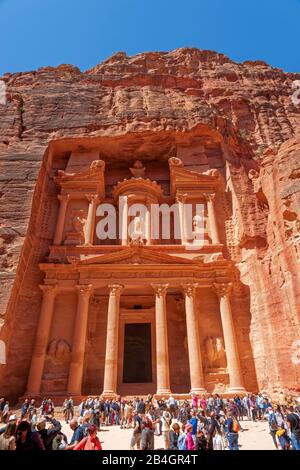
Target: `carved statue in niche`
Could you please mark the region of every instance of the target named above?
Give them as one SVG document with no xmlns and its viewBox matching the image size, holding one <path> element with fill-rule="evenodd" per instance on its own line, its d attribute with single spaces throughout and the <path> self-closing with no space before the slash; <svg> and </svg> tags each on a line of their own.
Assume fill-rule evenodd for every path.
<svg viewBox="0 0 300 470">
<path fill-rule="evenodd" d="M 82 210 L 75 210 L 73 211 L 72 212 L 72 225 L 73 227 L 75 232 L 78 233 L 84 237 L 84 232 L 86 221 L 87 220 L 84 216 L 84 211 Z"/>
<path fill-rule="evenodd" d="M 146 168 L 142 163 L 140 160 L 136 160 L 134 163 L 132 168 L 129 168 L 130 171 L 134 178 L 135 177 L 141 177 L 141 178 L 145 177 L 145 174 Z"/>
<path fill-rule="evenodd" d="M 68 376 L 70 359 L 71 357 L 71 348 L 69 344 L 65 339 L 61 338 L 55 338 L 51 340 L 48 346 L 47 355 L 45 365 L 44 379 L 49 380 L 66 379 Z"/>
<path fill-rule="evenodd" d="M 221 337 L 216 337 L 210 336 L 205 339 L 205 351 L 207 364 L 207 368 L 226 368 L 226 355 L 224 347 L 223 340 Z"/>
<path fill-rule="evenodd" d="M 59 361 L 62 361 L 69 360 L 71 351 L 71 348 L 69 344 L 64 339 L 60 338 L 56 339 L 53 339 L 50 343 L 48 347 L 48 351 L 47 352 L 49 356 L 51 356 Z"/>
<path fill-rule="evenodd" d="M 132 223 L 133 225 L 133 230 L 131 234 L 130 235 L 131 242 L 129 243 L 132 245 L 136 245 L 136 244 L 140 245 L 144 244 L 144 235 L 143 226 L 144 222 L 141 216 L 135 216 Z"/>
<path fill-rule="evenodd" d="M 65 245 L 80 245 L 84 244 L 85 240 L 85 227 L 87 219 L 85 217 L 85 211 L 81 209 L 71 211 L 71 215 L 72 231 L 71 231 L 66 234 L 66 238 L 64 242 Z"/>
</svg>

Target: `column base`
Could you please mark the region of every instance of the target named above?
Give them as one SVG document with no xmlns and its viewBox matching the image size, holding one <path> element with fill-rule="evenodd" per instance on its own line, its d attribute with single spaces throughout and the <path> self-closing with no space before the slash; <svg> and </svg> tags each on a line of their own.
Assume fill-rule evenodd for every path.
<svg viewBox="0 0 300 470">
<path fill-rule="evenodd" d="M 207 392 L 205 388 L 192 388 L 190 392 L 191 396 L 193 394 L 201 395 L 199 394 L 206 394 Z"/>
<path fill-rule="evenodd" d="M 246 389 L 245 388 L 241 386 L 240 387 L 236 386 L 238 387 L 230 387 L 226 392 L 226 393 L 233 394 L 246 394 L 248 393 Z"/>
<path fill-rule="evenodd" d="M 119 397 L 119 394 L 118 393 L 111 390 L 104 390 L 101 395 L 101 398 L 108 399 L 117 399 L 115 398 Z"/>
<path fill-rule="evenodd" d="M 156 395 L 164 396 L 165 395 L 171 395 L 171 390 L 169 389 L 158 389 L 156 393 Z"/>
</svg>

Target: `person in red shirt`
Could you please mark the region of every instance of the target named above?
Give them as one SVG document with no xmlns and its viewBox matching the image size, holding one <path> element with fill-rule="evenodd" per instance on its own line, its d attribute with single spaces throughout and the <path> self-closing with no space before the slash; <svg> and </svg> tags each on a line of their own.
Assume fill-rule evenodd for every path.
<svg viewBox="0 0 300 470">
<path fill-rule="evenodd" d="M 94 424 L 90 424 L 87 430 L 88 432 L 88 437 L 83 438 L 74 448 L 73 450 L 102 450 L 102 447 L 99 439 L 97 436 L 97 428 Z"/>
</svg>

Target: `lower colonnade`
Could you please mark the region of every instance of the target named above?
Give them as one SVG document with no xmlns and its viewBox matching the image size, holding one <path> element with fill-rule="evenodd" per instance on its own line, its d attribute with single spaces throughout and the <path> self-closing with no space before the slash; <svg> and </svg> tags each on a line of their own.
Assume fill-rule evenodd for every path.
<svg viewBox="0 0 300 470">
<path fill-rule="evenodd" d="M 50 332 L 54 312 L 55 298 L 62 288 L 56 283 L 40 285 L 43 295 L 42 303 L 28 379 L 26 394 L 32 396 L 40 396 L 42 392 L 42 381 Z M 75 286 L 77 293 L 77 303 L 67 387 L 65 394 L 73 396 L 81 396 L 84 371 L 84 363 L 90 298 L 95 288 L 93 284 L 84 284 Z M 201 292 L 201 287 L 196 283 L 180 284 L 184 297 L 190 381 L 191 387 L 189 392 L 201 394 L 206 392 L 199 333 L 201 329 L 201 319 L 198 315 L 195 302 L 196 293 Z M 229 283 L 213 283 L 211 287 L 219 298 L 220 315 L 226 355 L 229 383 L 226 393 L 230 394 L 241 393 L 246 393 L 244 386 L 231 306 L 230 297 L 233 284 Z M 107 285 L 109 291 L 103 388 L 102 394 L 103 398 L 113 398 L 118 396 L 118 375 L 120 304 L 120 299 L 124 285 L 117 283 Z M 151 283 L 155 299 L 155 343 L 157 396 L 167 396 L 171 394 L 170 372 L 166 299 L 169 283 Z"/>
</svg>

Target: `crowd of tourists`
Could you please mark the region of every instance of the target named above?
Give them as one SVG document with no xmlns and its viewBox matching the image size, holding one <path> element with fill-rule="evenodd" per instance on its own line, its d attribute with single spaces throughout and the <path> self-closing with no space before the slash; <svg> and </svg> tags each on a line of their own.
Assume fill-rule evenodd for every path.
<svg viewBox="0 0 300 470">
<path fill-rule="evenodd" d="M 219 395 L 194 395 L 188 400 L 178 400 L 171 396 L 157 400 L 149 394 L 147 398 L 105 400 L 100 397 L 89 397 L 75 407 L 72 396 L 65 400 L 62 407 L 56 408 L 50 398 L 44 398 L 39 406 L 34 399 L 25 399 L 21 406 L 19 416 L 10 413 L 9 402 L 2 398 L 0 400 L 0 450 L 103 450 L 98 435 L 101 429 L 113 426 L 132 430 L 130 449 L 154 450 L 155 436 L 162 436 L 164 449 L 181 450 L 239 450 L 239 433 L 244 431 L 244 420 L 266 421 L 276 449 L 285 450 L 300 450 L 300 405 L 291 398 L 282 396 L 275 404 L 264 394 L 258 393 L 257 395 L 237 396 L 230 399 L 223 398 Z M 62 423 L 63 419 L 71 429 L 72 435 L 69 440 L 63 430 Z"/>
</svg>

